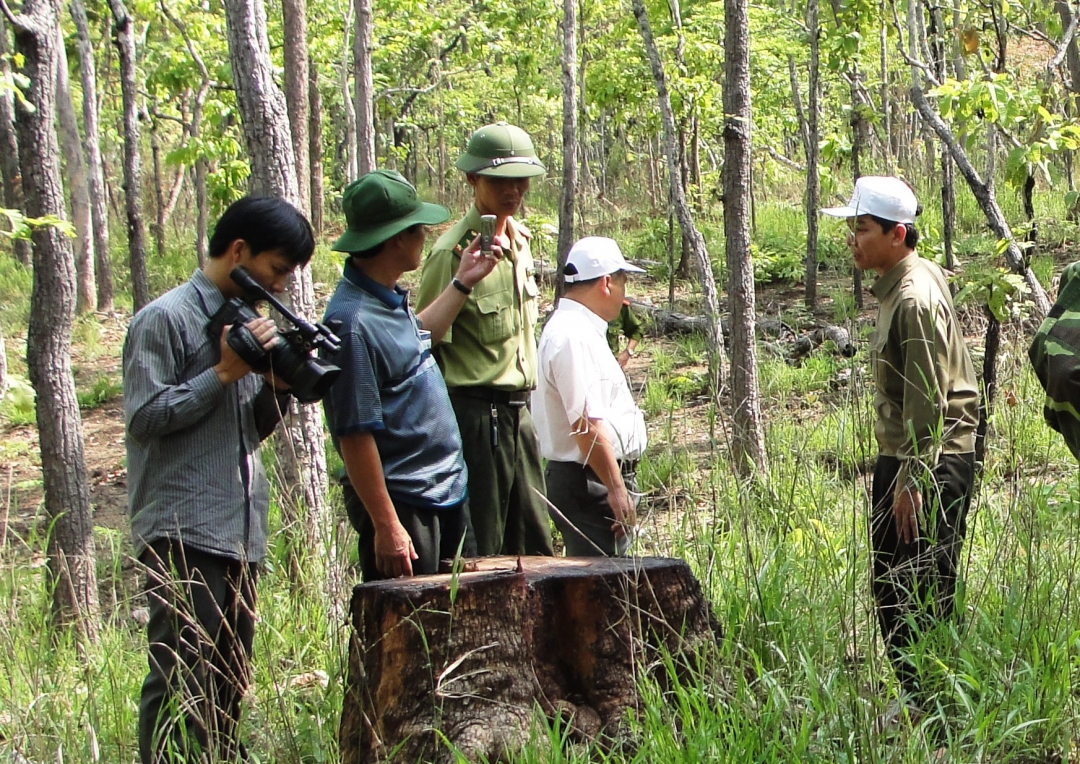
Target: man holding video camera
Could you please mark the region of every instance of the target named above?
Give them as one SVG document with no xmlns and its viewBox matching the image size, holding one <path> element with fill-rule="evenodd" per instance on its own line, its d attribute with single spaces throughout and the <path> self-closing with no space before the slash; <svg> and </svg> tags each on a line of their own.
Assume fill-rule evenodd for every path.
<svg viewBox="0 0 1080 764">
<path fill-rule="evenodd" d="M 257 284 L 271 293 L 281 293 L 294 269 L 308 262 L 314 250 L 314 233 L 303 215 L 282 199 L 246 197 L 229 206 L 216 225 L 205 265 L 186 283 L 158 298 L 133 317 L 123 350 L 124 391 L 129 500 L 135 552 L 147 571 L 149 671 L 142 688 L 139 716 L 139 745 L 142 764 L 208 759 L 228 761 L 247 757 L 235 734 L 240 704 L 249 682 L 249 662 L 255 623 L 255 585 L 258 565 L 266 552 L 269 494 L 258 446 L 275 428 L 287 403 L 288 385 L 269 373 L 257 375 L 229 341 L 231 326 L 214 323 L 232 298 L 248 298 L 247 292 L 229 276 L 237 266 L 244 266 Z M 259 316 L 245 323 L 248 343 L 269 352 L 282 340 L 272 320 Z"/>
</svg>

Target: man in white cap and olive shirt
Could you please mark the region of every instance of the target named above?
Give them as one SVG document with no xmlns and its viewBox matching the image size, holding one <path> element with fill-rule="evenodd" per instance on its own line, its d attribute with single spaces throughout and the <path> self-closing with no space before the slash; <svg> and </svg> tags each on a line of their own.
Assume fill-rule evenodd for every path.
<svg viewBox="0 0 1080 764">
<path fill-rule="evenodd" d="M 548 462 L 545 474 L 549 500 L 559 512 L 551 512 L 563 536 L 567 556 L 624 555 L 630 544 L 636 519 L 636 465 L 647 444 L 644 416 L 636 404 L 623 371 L 606 340 L 607 323 L 618 316 L 624 301 L 628 273 L 643 271 L 627 262 L 614 239 L 588 236 L 575 243 L 568 254 L 564 274 L 567 290 L 543 331 L 539 346 L 539 376 L 532 403 L 541 452 Z"/>
<path fill-rule="evenodd" d="M 880 450 L 874 473 L 870 530 L 873 554 L 873 586 L 883 638 L 909 705 L 926 701 L 918 671 L 910 657 L 910 649 L 935 623 L 948 619 L 953 613 L 959 561 L 974 484 L 974 444 L 978 415 L 978 390 L 973 366 L 942 269 L 915 253 L 918 237 L 914 223 L 920 209 L 912 189 L 896 177 L 863 176 L 857 180 L 851 200 L 846 206 L 821 210 L 824 214 L 847 219 L 851 232 L 847 239 L 857 267 L 878 273 L 871 290 L 880 304 L 871 346 L 871 360 L 874 383 L 875 434 Z"/>
</svg>

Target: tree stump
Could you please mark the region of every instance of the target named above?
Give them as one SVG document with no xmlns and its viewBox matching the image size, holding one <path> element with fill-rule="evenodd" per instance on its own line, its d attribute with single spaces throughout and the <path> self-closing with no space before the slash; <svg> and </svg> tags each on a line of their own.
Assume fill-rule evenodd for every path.
<svg viewBox="0 0 1080 764">
<path fill-rule="evenodd" d="M 361 584 L 354 588 L 351 606 L 353 628 L 340 731 L 341 761 L 346 764 L 387 760 L 451 762 L 454 748 L 470 760 L 497 760 L 527 744 L 539 709 L 551 719 L 559 718 L 578 739 L 590 740 L 602 735 L 610 742 L 627 743 L 629 718 L 640 706 L 638 683 L 643 671 L 666 671 L 658 657 L 670 654 L 676 666 L 692 667 L 716 640 L 711 614 L 700 587 L 684 560 L 661 558 L 603 558 L 495 557 L 466 561 L 466 572 Z"/>
</svg>

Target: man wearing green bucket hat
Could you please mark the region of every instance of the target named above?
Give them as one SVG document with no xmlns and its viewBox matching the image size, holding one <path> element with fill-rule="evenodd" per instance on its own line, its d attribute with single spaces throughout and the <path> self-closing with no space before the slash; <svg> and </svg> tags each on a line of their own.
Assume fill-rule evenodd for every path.
<svg viewBox="0 0 1080 764">
<path fill-rule="evenodd" d="M 517 127 L 500 122 L 477 129 L 456 164 L 474 190 L 474 204 L 465 217 L 439 238 L 425 262 L 418 291 L 418 306 L 434 305 L 449 283 L 468 245 L 481 227 L 481 215 L 495 216 L 495 237 L 504 253 L 491 274 L 473 289 L 461 290 L 467 299 L 451 326 L 434 350 L 446 381 L 462 435 L 465 459 L 469 472 L 470 506 L 479 554 L 553 554 L 540 452 L 528 404 L 537 376 L 535 327 L 538 315 L 538 290 L 529 246 L 530 232 L 514 218 L 533 178 L 546 172 L 527 133 Z"/>
<path fill-rule="evenodd" d="M 364 581 L 437 572 L 439 560 L 454 556 L 459 549 L 466 557 L 476 553 L 469 518 L 466 470 L 459 431 L 442 376 L 430 352 L 431 337 L 442 335 L 466 299 L 460 287 L 449 286 L 423 311 L 414 315 L 408 304 L 408 293 L 396 284 L 402 274 L 420 267 L 427 226 L 443 222 L 450 216 L 445 207 L 422 202 L 409 182 L 395 171 L 377 170 L 348 185 L 342 200 L 348 227 L 332 248 L 349 254 L 342 277 L 328 305 L 324 321 L 340 321 L 341 350 L 333 358 L 343 372 L 323 401 L 333 443 L 344 463 L 343 491 L 349 519 L 358 532 L 361 568 Z M 500 251 L 485 256 L 474 243 L 463 251 L 454 282 L 470 290 L 493 269 Z"/>
</svg>

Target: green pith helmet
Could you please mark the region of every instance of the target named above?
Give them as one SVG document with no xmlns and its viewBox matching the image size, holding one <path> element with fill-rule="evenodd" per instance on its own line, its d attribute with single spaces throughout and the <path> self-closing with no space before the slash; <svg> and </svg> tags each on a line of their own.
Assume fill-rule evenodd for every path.
<svg viewBox="0 0 1080 764">
<path fill-rule="evenodd" d="M 466 173 L 498 177 L 528 178 L 546 173 L 546 167 L 537 157 L 531 138 L 524 130 L 501 121 L 480 128 L 472 134 L 465 152 L 456 160 L 456 167 Z"/>
</svg>

